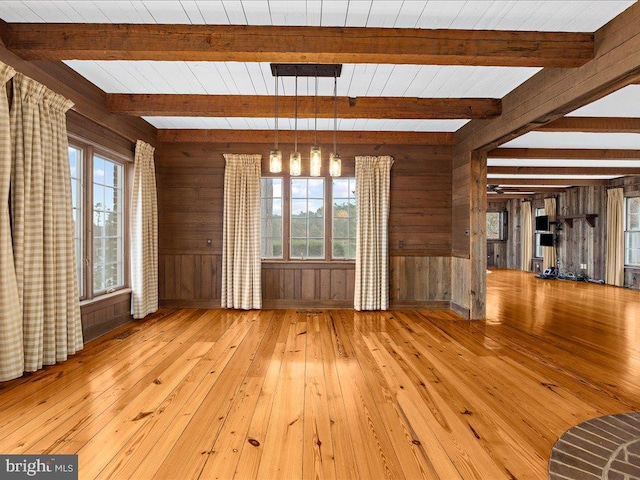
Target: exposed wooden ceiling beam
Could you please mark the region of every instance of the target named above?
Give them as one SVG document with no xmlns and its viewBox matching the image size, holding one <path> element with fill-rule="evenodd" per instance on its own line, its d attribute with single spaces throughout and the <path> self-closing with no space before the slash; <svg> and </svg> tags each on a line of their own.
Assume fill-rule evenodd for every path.
<svg viewBox="0 0 640 480">
<path fill-rule="evenodd" d="M 440 30 L 349 27 L 199 25 L 68 24 L 13 23 L 2 26 L 0 34 L 7 48 L 28 60 L 156 60 L 315 63 L 356 63 L 517 66 L 546 67 L 576 67 L 589 61 L 594 56 L 594 37 L 588 33 L 463 30 L 444 29 Z"/>
<path fill-rule="evenodd" d="M 524 186 L 512 187 L 501 187 L 501 190 L 505 192 L 511 192 L 530 191 L 550 193 L 558 193 L 565 192 L 566 188 L 554 186 L 542 186 L 536 185 L 530 186 L 522 185 Z M 490 185 L 498 185 L 500 184 L 490 183 Z"/>
<path fill-rule="evenodd" d="M 590 186 L 608 186 L 611 180 L 603 179 L 590 179 L 586 178 L 576 179 L 559 179 L 537 178 L 492 177 L 487 179 L 488 184 L 497 185 L 526 185 L 555 185 Z"/>
<path fill-rule="evenodd" d="M 592 160 L 636 160 L 640 159 L 640 150 L 622 149 L 562 149 L 540 148 L 498 148 L 488 152 L 488 158 L 529 159 L 569 159 Z"/>
<path fill-rule="evenodd" d="M 136 94 L 108 94 L 107 99 L 107 109 L 114 113 L 141 116 L 180 116 L 273 118 L 275 111 L 275 97 L 271 96 L 248 95 Z M 339 97 L 337 106 L 339 118 L 392 119 L 455 119 L 490 118 L 500 115 L 501 104 L 499 99 L 491 99 L 465 98 L 461 99 L 443 98 L 365 97 L 355 98 Z M 313 118 L 315 109 L 315 96 L 298 96 L 298 118 Z M 279 116 L 285 118 L 294 118 L 295 96 L 278 96 Z M 334 112 L 333 97 L 318 97 L 318 118 L 333 118 Z"/>
<path fill-rule="evenodd" d="M 480 120 L 473 120 L 460 129 L 456 136 L 456 152 L 462 155 L 466 152 L 477 150 L 490 150 L 536 128 L 559 118 L 581 107 L 640 79 L 640 2 L 636 2 L 595 33 L 595 58 L 581 67 L 570 69 L 544 69 L 502 98 L 502 115 L 494 119 Z"/>
<path fill-rule="evenodd" d="M 640 118 L 608 117 L 564 117 L 537 128 L 536 131 L 559 132 L 576 132 L 599 133 L 640 133 Z"/>
<path fill-rule="evenodd" d="M 454 140 L 454 132 L 407 132 L 385 131 L 340 131 L 337 135 L 338 146 L 342 144 L 381 145 L 452 145 Z M 247 130 L 159 129 L 157 137 L 158 142 L 175 143 L 269 143 L 274 141 L 274 130 Z M 314 131 L 298 131 L 298 143 L 303 144 L 314 144 Z M 279 143 L 285 144 L 294 142 L 294 131 L 282 130 L 278 132 Z M 318 131 L 318 143 L 323 144 L 333 144 L 333 131 Z"/>
<path fill-rule="evenodd" d="M 620 176 L 629 175 L 640 175 L 640 168 L 604 167 L 521 167 L 499 166 L 488 166 L 487 169 L 488 174 L 504 174 L 515 175 L 519 174 L 534 175 L 616 175 Z"/>
</svg>

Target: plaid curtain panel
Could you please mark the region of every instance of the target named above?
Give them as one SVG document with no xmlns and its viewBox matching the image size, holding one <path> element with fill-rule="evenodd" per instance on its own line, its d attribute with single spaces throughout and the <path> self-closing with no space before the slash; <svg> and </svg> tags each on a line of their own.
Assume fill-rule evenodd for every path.
<svg viewBox="0 0 640 480">
<path fill-rule="evenodd" d="M 138 139 L 136 147 L 130 223 L 131 227 L 131 276 L 132 298 L 132 314 L 134 318 L 139 319 L 158 310 L 158 274 L 157 199 L 154 160 L 154 147 Z"/>
<path fill-rule="evenodd" d="M 606 257 L 606 283 L 611 285 L 624 286 L 624 252 L 625 248 L 624 235 L 624 188 L 616 188 L 608 190 L 607 205 L 607 234 Z"/>
<path fill-rule="evenodd" d="M 222 268 L 222 308 L 245 309 L 261 309 L 261 262 L 260 239 L 260 193 L 261 155 L 247 155 L 225 154 L 223 233 Z"/>
<path fill-rule="evenodd" d="M 376 157 L 362 156 L 355 159 L 357 226 L 356 233 L 356 254 L 354 308 L 358 310 L 384 310 L 388 309 L 389 289 L 388 242 L 388 225 L 390 194 L 390 173 L 393 162 L 392 157 L 386 156 Z"/>
<path fill-rule="evenodd" d="M 5 85 L 15 74 L 14 69 L 0 62 L 0 234 L 0 381 L 4 381 L 21 376 L 24 370 L 23 338 L 22 329 L 22 315 L 15 273 L 11 231 L 11 223 L 9 209 L 9 200 L 11 169 L 11 150 L 9 108 Z"/>
<path fill-rule="evenodd" d="M 23 311 L 22 317 L 24 360 L 24 371 L 34 371 L 63 360 L 83 347 L 74 243 L 71 189 L 66 120 L 66 111 L 74 104 L 35 81 L 18 73 L 13 79 L 13 98 L 10 114 L 12 149 L 11 198 L 12 234 L 16 278 Z"/>
</svg>

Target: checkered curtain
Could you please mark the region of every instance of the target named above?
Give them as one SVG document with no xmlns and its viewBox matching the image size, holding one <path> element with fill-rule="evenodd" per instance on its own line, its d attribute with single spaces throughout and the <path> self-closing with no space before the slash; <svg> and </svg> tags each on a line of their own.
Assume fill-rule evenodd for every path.
<svg viewBox="0 0 640 480">
<path fill-rule="evenodd" d="M 622 286 L 624 285 L 624 192 L 623 188 L 608 189 L 607 206 L 607 233 L 606 256 L 606 283 L 611 285 Z"/>
<path fill-rule="evenodd" d="M 521 253 L 521 270 L 526 271 L 531 271 L 531 263 L 533 243 L 533 230 L 532 207 L 531 202 L 521 202 L 521 233 L 520 237 Z"/>
<path fill-rule="evenodd" d="M 134 318 L 139 319 L 158 310 L 158 250 L 157 227 L 157 199 L 154 160 L 154 147 L 138 139 L 135 154 L 134 176 L 130 223 L 131 227 L 131 275 L 132 297 L 132 314 Z"/>
<path fill-rule="evenodd" d="M 11 232 L 11 224 L 9 208 L 9 200 L 11 169 L 11 150 L 9 109 L 5 85 L 15 75 L 15 71 L 7 65 L 0 63 L 0 286 L 0 382 L 21 376 L 24 370 L 23 338 L 22 331 L 22 316 L 15 272 Z"/>
<path fill-rule="evenodd" d="M 543 251 L 543 271 L 549 268 L 556 267 L 556 250 L 555 246 L 551 247 L 542 247 Z M 548 215 L 550 222 L 556 221 L 557 209 L 556 202 L 556 198 L 544 198 L 545 214 Z"/>
<path fill-rule="evenodd" d="M 260 239 L 260 193 L 261 155 L 245 155 L 225 154 L 224 198 L 222 267 L 222 308 L 245 309 L 261 309 L 261 262 Z"/>
<path fill-rule="evenodd" d="M 22 318 L 24 361 L 24 371 L 33 371 L 63 360 L 83 347 L 80 309 L 74 246 L 74 233 L 67 131 L 65 113 L 73 105 L 70 101 L 18 72 L 13 81 L 13 97 L 10 114 L 12 150 L 11 196 L 12 235 L 16 278 L 23 311 Z"/>
<path fill-rule="evenodd" d="M 356 245 L 355 288 L 354 309 L 359 310 L 384 310 L 388 309 L 389 287 L 388 244 L 388 225 L 390 194 L 390 173 L 393 162 L 392 156 L 373 157 L 364 156 L 355 158 L 357 224 Z"/>
</svg>

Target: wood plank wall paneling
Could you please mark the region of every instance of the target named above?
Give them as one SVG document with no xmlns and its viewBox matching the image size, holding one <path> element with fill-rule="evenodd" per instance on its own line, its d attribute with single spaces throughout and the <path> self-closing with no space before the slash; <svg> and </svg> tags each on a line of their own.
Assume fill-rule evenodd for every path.
<svg viewBox="0 0 640 480">
<path fill-rule="evenodd" d="M 573 229 L 564 223 L 559 233 L 558 255 L 561 270 L 574 273 L 581 273 L 580 264 L 587 264 L 586 273 L 590 278 L 604 280 L 606 268 L 605 260 L 606 252 L 607 187 L 596 186 L 570 187 L 566 192 L 556 194 L 559 216 L 568 216 L 588 214 L 598 214 L 595 227 L 591 227 L 582 219 L 573 220 Z M 509 216 L 509 237 L 507 241 L 507 268 L 519 269 L 520 247 L 520 209 L 523 199 L 513 199 L 506 202 Z M 611 182 L 612 187 L 623 187 L 626 195 L 640 195 L 640 176 L 617 179 Z M 625 270 L 625 284 L 640 290 L 640 270 L 629 268 Z M 535 208 L 543 206 L 545 195 L 539 194 L 532 197 L 532 208 L 535 216 Z M 533 258 L 533 251 L 531 271 L 539 272 L 541 261 Z"/>
<path fill-rule="evenodd" d="M 268 308 L 294 308 L 303 307 L 326 308 L 353 308 L 355 273 L 355 264 L 351 262 L 321 262 L 315 263 L 293 262 L 264 262 L 262 269 L 263 307 Z"/>
<path fill-rule="evenodd" d="M 263 157 L 263 174 L 267 175 L 270 144 L 246 144 L 160 143 L 156 151 L 156 165 L 158 189 L 160 266 L 159 275 L 161 304 L 168 306 L 218 306 L 220 297 L 220 256 L 222 252 L 222 234 L 224 153 L 260 153 Z M 451 210 L 451 146 L 345 145 L 339 148 L 343 158 L 343 176 L 354 175 L 354 159 L 356 155 L 391 155 L 395 161 L 392 169 L 389 229 L 389 248 L 393 266 L 408 265 L 403 271 L 421 278 L 394 277 L 390 293 L 407 305 L 435 306 L 434 302 L 450 302 Z M 263 302 L 265 307 L 351 307 L 353 302 L 354 263 L 338 262 L 303 263 L 267 262 L 263 264 Z M 203 271 L 208 271 L 217 277 L 201 287 Z M 282 152 L 288 152 L 292 146 L 282 144 Z M 216 268 L 202 267 L 204 260 Z M 325 151 L 331 150 L 331 145 L 321 145 Z M 306 151 L 307 145 L 299 145 L 300 151 Z"/>
<path fill-rule="evenodd" d="M 459 165 L 454 165 L 452 175 L 452 254 L 459 257 L 468 258 L 470 254 L 470 201 L 471 173 L 469 163 Z"/>
<path fill-rule="evenodd" d="M 469 292 L 471 277 L 471 261 L 470 259 L 453 256 L 451 259 L 451 309 L 468 319 L 469 318 L 471 305 L 471 299 Z"/>
<path fill-rule="evenodd" d="M 98 337 L 132 320 L 131 311 L 131 292 L 109 294 L 106 298 L 81 306 L 81 312 L 83 335 L 85 343 Z"/>
<path fill-rule="evenodd" d="M 444 257 L 392 256 L 390 260 L 390 303 L 395 308 L 408 308 L 428 304 L 437 305 L 433 302 L 444 302 L 448 303 L 451 299 L 451 257 Z M 441 303 L 438 307 L 444 307 Z"/>
</svg>

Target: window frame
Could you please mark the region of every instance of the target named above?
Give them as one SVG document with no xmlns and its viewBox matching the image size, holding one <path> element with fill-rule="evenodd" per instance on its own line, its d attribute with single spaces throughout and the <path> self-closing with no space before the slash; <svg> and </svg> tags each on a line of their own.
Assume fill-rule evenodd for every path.
<svg viewBox="0 0 640 480">
<path fill-rule="evenodd" d="M 260 234 L 260 240 L 261 260 L 281 261 L 285 259 L 285 251 L 288 251 L 288 240 L 286 243 L 284 234 L 286 223 L 288 229 L 287 217 L 289 216 L 285 213 L 289 210 L 285 210 L 285 179 L 281 176 L 261 176 L 260 181 L 260 213 L 261 228 L 262 226 L 263 217 L 262 216 L 262 201 L 267 198 L 263 196 L 262 186 L 263 184 L 263 180 L 280 180 L 281 190 L 281 197 L 275 197 L 273 196 L 268 198 L 274 199 L 279 198 L 281 203 L 281 225 L 280 227 L 281 255 L 278 257 L 274 256 L 266 257 L 262 255 L 262 243 L 264 238 L 262 228 Z"/>
<path fill-rule="evenodd" d="M 334 233 L 334 206 L 335 198 L 333 184 L 335 180 L 345 180 L 349 181 L 349 186 L 351 180 L 353 180 L 354 190 L 353 196 L 350 193 L 350 188 L 348 188 L 349 192 L 346 199 L 348 203 L 353 198 L 354 204 L 356 207 L 355 219 L 356 223 L 356 230 L 357 228 L 357 213 L 356 194 L 355 189 L 357 189 L 356 179 L 355 176 L 348 176 L 342 177 L 335 177 L 337 178 L 330 177 L 331 181 L 330 202 L 331 209 L 330 216 L 330 228 L 329 251 L 330 255 L 328 258 L 339 261 L 355 261 L 355 242 L 358 240 L 355 231 L 353 240 L 354 244 L 354 257 L 346 256 L 333 256 L 333 249 L 335 240 Z M 348 240 L 349 247 L 351 240 L 351 234 L 348 238 L 343 238 Z M 349 233 L 351 233 L 351 228 L 349 225 Z M 351 218 L 349 215 L 348 219 L 350 222 Z M 338 197 L 342 199 L 344 197 Z"/>
<path fill-rule="evenodd" d="M 640 195 L 630 195 L 624 197 L 624 267 L 633 268 L 640 268 L 640 262 L 636 263 L 628 263 L 628 256 L 627 252 L 632 249 L 628 247 L 627 238 L 629 234 L 640 237 L 640 224 L 638 228 L 633 230 L 629 228 L 629 219 L 630 213 L 628 203 L 633 199 L 639 199 L 636 201 L 640 202 Z M 634 215 L 640 216 L 640 211 Z"/>
<path fill-rule="evenodd" d="M 289 208 L 288 212 L 289 222 L 289 237 L 288 260 L 305 262 L 310 261 L 326 261 L 331 258 L 327 251 L 328 247 L 327 236 L 330 235 L 330 225 L 327 225 L 331 218 L 327 214 L 327 194 L 328 184 L 327 177 L 296 176 L 289 179 Z M 292 233 L 293 197 L 293 182 L 297 180 L 306 180 L 308 185 L 308 180 L 322 180 L 323 186 L 322 190 L 323 194 L 323 209 L 324 213 L 323 222 L 323 233 L 322 238 L 323 244 L 322 253 L 322 257 L 293 257 L 292 252 L 293 238 Z M 309 252 L 309 239 L 318 237 L 309 237 L 309 231 L 307 230 L 307 236 L 298 238 L 306 238 L 307 242 L 307 246 L 306 251 Z M 308 195 L 308 187 L 306 196 L 307 203 L 310 198 Z M 319 199 L 315 197 L 310 197 L 313 199 Z M 307 220 L 307 228 L 309 224 Z"/>
<path fill-rule="evenodd" d="M 544 253 L 542 250 L 544 247 L 540 245 L 540 235 L 546 233 L 552 233 L 549 231 L 541 231 L 535 230 L 535 218 L 538 216 L 544 216 L 546 213 L 545 207 L 535 207 L 534 211 L 534 215 L 532 221 L 533 221 L 534 243 L 534 258 L 539 259 L 544 259 Z M 540 253 L 540 255 L 537 254 Z"/>
<path fill-rule="evenodd" d="M 69 146 L 82 151 L 82 178 L 81 183 L 82 205 L 82 252 L 83 256 L 81 261 L 82 269 L 82 275 L 83 295 L 79 298 L 82 302 L 100 298 L 122 290 L 130 289 L 130 227 L 129 220 L 133 165 L 133 158 L 119 153 L 73 134 L 69 132 L 68 139 Z M 94 277 L 93 272 L 93 178 L 94 156 L 98 156 L 122 166 L 122 193 L 123 199 L 122 224 L 123 246 L 123 285 L 105 290 L 94 291 L 93 284 Z"/>
<path fill-rule="evenodd" d="M 492 242 L 503 242 L 507 240 L 507 234 L 506 236 L 507 228 L 507 212 L 504 210 L 487 210 L 486 214 L 498 214 L 498 218 L 499 232 L 498 238 L 489 238 L 487 231 L 487 241 Z"/>
<path fill-rule="evenodd" d="M 95 161 L 96 157 L 120 167 L 120 172 L 122 176 L 122 185 L 116 190 L 120 190 L 122 207 L 121 213 L 122 221 L 121 231 L 122 245 L 122 261 L 117 263 L 122 263 L 122 284 L 101 289 L 95 289 L 95 276 L 92 269 L 92 293 L 94 297 L 114 292 L 127 287 L 127 282 L 126 271 L 128 266 L 126 262 L 126 252 L 128 244 L 125 237 L 125 227 L 126 221 L 125 217 L 126 203 L 126 165 L 106 155 L 94 151 L 91 161 L 91 186 L 91 197 L 92 201 L 91 208 L 91 225 L 93 230 L 94 222 L 95 208 L 94 195 L 96 183 L 95 182 Z M 94 232 L 92 232 L 91 243 L 92 267 L 95 267 L 94 257 L 95 247 L 95 239 Z M 111 186 L 104 183 L 100 184 L 103 188 L 114 188 Z M 106 214 L 107 210 L 105 209 L 100 212 Z M 103 235 L 102 239 L 106 239 L 106 235 Z M 107 266 L 106 262 L 102 264 Z"/>
<path fill-rule="evenodd" d="M 293 263 L 297 262 L 314 263 L 329 263 L 333 262 L 348 263 L 355 263 L 355 258 L 332 257 L 333 233 L 332 229 L 333 217 L 333 177 L 329 176 L 312 177 L 310 176 L 291 176 L 286 173 L 280 174 L 273 174 L 265 172 L 261 174 L 261 184 L 263 179 L 272 179 L 276 178 L 282 180 L 282 209 L 283 213 L 282 224 L 283 235 L 282 238 L 282 245 L 283 253 L 282 258 L 265 258 L 261 256 L 261 262 L 266 263 Z M 292 179 L 300 179 L 302 178 L 319 179 L 324 179 L 324 206 L 325 210 L 324 221 L 324 258 L 319 258 L 315 257 L 311 258 L 291 258 L 291 209 L 292 205 L 291 190 Z M 355 174 L 338 178 L 343 178 L 355 179 Z M 260 195 L 262 200 L 262 192 Z"/>
</svg>

